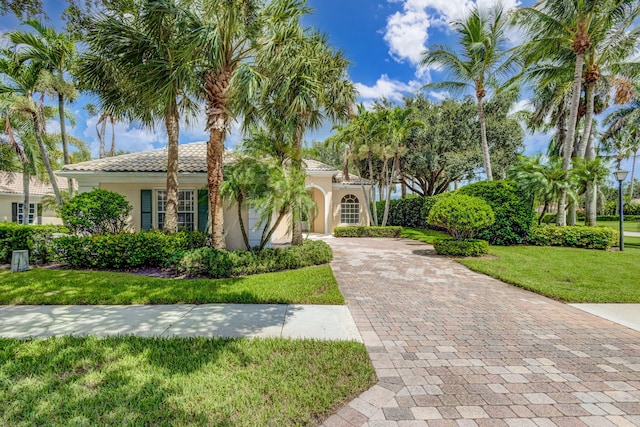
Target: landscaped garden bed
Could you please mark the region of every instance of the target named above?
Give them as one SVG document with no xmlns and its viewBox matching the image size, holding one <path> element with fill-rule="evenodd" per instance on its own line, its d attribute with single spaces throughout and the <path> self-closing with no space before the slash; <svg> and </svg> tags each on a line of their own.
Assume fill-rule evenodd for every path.
<svg viewBox="0 0 640 427">
<path fill-rule="evenodd" d="M 316 425 L 351 398 L 370 387 L 375 381 L 375 375 L 364 345 L 352 342 L 270 339 L 229 339 L 179 338 L 171 339 L 120 337 L 106 339 L 65 337 L 31 341 L 0 339 L 0 425 L 172 425 L 279 426 Z"/>
</svg>

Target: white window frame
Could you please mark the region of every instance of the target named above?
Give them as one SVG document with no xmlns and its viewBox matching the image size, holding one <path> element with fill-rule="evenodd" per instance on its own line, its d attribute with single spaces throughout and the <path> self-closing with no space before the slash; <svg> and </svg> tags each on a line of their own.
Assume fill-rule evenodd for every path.
<svg viewBox="0 0 640 427">
<path fill-rule="evenodd" d="M 353 194 L 348 194 L 341 198 L 340 209 L 340 223 L 349 225 L 360 224 L 360 206 L 359 199 Z"/>
<path fill-rule="evenodd" d="M 194 189 L 178 190 L 178 201 L 177 205 L 178 221 L 178 230 L 185 229 L 191 231 L 195 230 L 196 224 L 196 206 L 197 206 Z M 155 221 L 158 229 L 163 229 L 164 225 L 164 218 L 166 211 L 166 190 L 160 189 L 156 191 L 155 199 L 156 209 Z"/>
<path fill-rule="evenodd" d="M 37 209 L 37 203 L 29 203 L 28 224 L 29 225 L 37 224 L 36 223 L 37 214 L 36 216 Z M 17 223 L 24 226 L 24 215 L 25 217 L 24 208 L 24 203 L 17 203 Z"/>
</svg>

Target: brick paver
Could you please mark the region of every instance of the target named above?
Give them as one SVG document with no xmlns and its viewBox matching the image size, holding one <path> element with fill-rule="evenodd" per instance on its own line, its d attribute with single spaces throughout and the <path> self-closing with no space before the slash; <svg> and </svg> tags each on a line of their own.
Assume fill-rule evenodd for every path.
<svg viewBox="0 0 640 427">
<path fill-rule="evenodd" d="M 326 420 L 325 426 L 578 426 L 640 426 L 640 333 L 560 303 L 473 272 L 453 261 L 436 255 L 430 246 L 406 239 L 327 239 L 334 251 L 333 270 L 370 355 L 379 382 Z"/>
</svg>

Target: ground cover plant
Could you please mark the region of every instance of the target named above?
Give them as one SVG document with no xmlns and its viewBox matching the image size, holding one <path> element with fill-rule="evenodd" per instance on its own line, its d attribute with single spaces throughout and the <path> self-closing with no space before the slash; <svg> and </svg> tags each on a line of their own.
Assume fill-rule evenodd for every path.
<svg viewBox="0 0 640 427">
<path fill-rule="evenodd" d="M 318 424 L 346 401 L 374 384 L 375 375 L 365 348 L 362 344 L 353 342 L 272 339 L 228 339 L 180 338 L 168 339 L 129 337 L 117 337 L 103 339 L 66 337 L 28 341 L 0 338 L 0 425 L 152 425 L 285 426 Z"/>
<path fill-rule="evenodd" d="M 584 249 L 560 247 L 542 247 L 526 246 L 498 247 L 492 246 L 489 250 L 490 258 L 476 259 L 461 259 L 460 262 L 475 271 L 486 274 L 506 282 L 558 300 L 570 302 L 615 303 L 640 303 L 640 288 L 637 281 L 640 276 L 640 250 L 633 247 L 640 244 L 640 238 L 635 238 L 625 245 L 625 251 L 596 251 Z"/>
<path fill-rule="evenodd" d="M 339 290 L 337 283 L 329 266 L 320 266 L 282 272 L 265 274 L 229 279 L 172 279 L 151 277 L 135 274 L 108 272 L 43 269 L 34 269 L 21 273 L 12 273 L 8 270 L 0 270 L 0 304 L 164 304 L 187 303 L 199 304 L 210 303 L 254 303 L 311 304 L 344 304 L 344 299 Z"/>
<path fill-rule="evenodd" d="M 400 237 L 402 229 L 402 227 L 398 226 L 343 226 L 341 227 L 335 227 L 334 232 L 334 237 L 362 237 L 385 238 L 391 238 Z"/>
</svg>

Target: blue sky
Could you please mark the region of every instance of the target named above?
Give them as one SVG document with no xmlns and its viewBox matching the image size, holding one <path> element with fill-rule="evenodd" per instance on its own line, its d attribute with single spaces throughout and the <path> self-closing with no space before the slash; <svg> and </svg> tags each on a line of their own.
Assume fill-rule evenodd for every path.
<svg viewBox="0 0 640 427">
<path fill-rule="evenodd" d="M 331 43 L 343 51 L 352 64 L 349 70 L 349 75 L 359 92 L 359 101 L 367 104 L 382 96 L 395 101 L 400 101 L 404 95 L 410 95 L 427 83 L 443 78 L 439 71 L 419 68 L 420 53 L 432 43 L 444 43 L 454 45 L 456 40 L 449 24 L 454 20 L 463 18 L 475 1 L 462 0 L 307 0 L 314 11 L 305 21 L 327 34 Z M 161 125 L 152 130 L 125 123 L 118 123 L 116 129 L 117 148 L 128 151 L 136 151 L 164 147 L 166 139 Z M 95 157 L 98 152 L 98 141 L 95 128 L 97 117 L 92 117 L 83 109 L 86 102 L 95 102 L 90 96 L 84 95 L 70 106 L 76 117 L 76 124 L 71 129 L 71 133 L 89 143 Z M 190 127 L 181 126 L 181 143 L 205 140 L 208 136 L 204 131 L 204 119 L 195 121 Z M 50 20 L 49 24 L 60 28 L 63 24 L 60 17 L 65 2 L 44 0 Z M 545 149 L 549 137 L 542 135 L 529 135 L 526 140 L 528 155 Z M 320 129 L 308 132 L 305 139 L 309 141 L 323 139 L 331 133 L 331 124 L 327 124 Z M 17 28 L 18 23 L 13 16 L 0 17 L 0 32 Z M 533 0 L 502 0 L 506 8 L 532 4 Z M 242 136 L 234 130 L 226 143 L 227 147 L 233 147 Z M 448 94 L 437 91 L 428 91 L 428 95 L 435 100 L 443 98 Z M 48 125 L 48 131 L 53 132 L 59 130 L 59 124 L 52 120 Z M 482 6 L 490 5 L 497 0 L 476 0 Z M 514 43 L 518 41 L 518 35 L 513 34 Z"/>
</svg>

